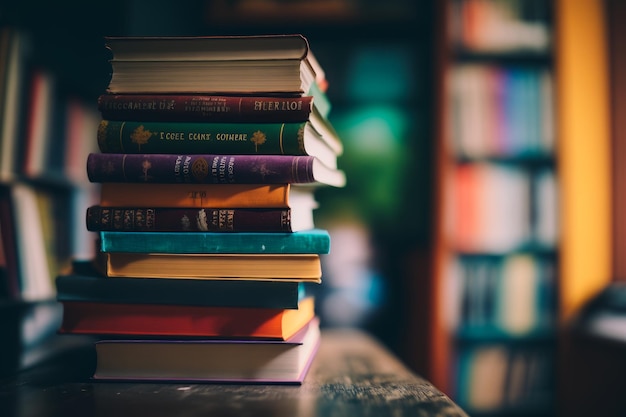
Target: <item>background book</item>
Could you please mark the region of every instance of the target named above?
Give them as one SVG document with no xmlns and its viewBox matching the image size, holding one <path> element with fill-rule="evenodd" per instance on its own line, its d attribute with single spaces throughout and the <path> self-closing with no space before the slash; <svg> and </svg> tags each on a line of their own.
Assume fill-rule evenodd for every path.
<svg viewBox="0 0 626 417">
<path fill-rule="evenodd" d="M 137 154 L 91 153 L 87 158 L 87 174 L 90 181 L 95 183 L 112 182 L 157 183 L 218 183 L 222 184 L 247 183 L 269 184 L 274 183 L 291 183 L 321 185 L 344 186 L 346 181 L 344 171 L 328 167 L 315 157 L 309 156 L 275 155 L 220 155 L 198 154 Z"/>
<path fill-rule="evenodd" d="M 221 279 L 225 278 L 251 280 L 283 280 L 315 282 L 320 282 L 322 273 L 320 255 L 311 254 L 213 254 L 131 253 L 110 252 L 102 254 L 102 268 L 107 277 L 170 278 L 205 279 Z"/>
<path fill-rule="evenodd" d="M 204 381 L 222 382 L 287 383 L 302 383 L 318 347 L 320 338 L 319 323 L 314 319 L 299 332 L 286 341 L 248 340 L 186 340 L 102 340 L 96 344 L 97 366 L 94 375 L 94 379 Z"/>
<path fill-rule="evenodd" d="M 497 256 L 463 255 L 456 258 L 449 275 L 458 291 L 451 299 L 459 306 L 458 311 L 451 315 L 456 325 L 457 337 L 461 339 L 498 338 L 541 338 L 550 333 L 554 325 L 552 314 L 555 297 L 555 282 L 554 260 L 548 255 L 542 256 L 526 253 L 512 253 L 507 255 Z"/>
<path fill-rule="evenodd" d="M 505 410 L 525 415 L 541 415 L 541 411 L 550 405 L 552 398 L 553 372 L 551 368 L 552 354 L 550 350 L 540 344 L 517 344 L 493 342 L 466 346 L 458 354 L 458 381 L 454 395 L 476 414 L 500 413 Z"/>
<path fill-rule="evenodd" d="M 298 303 L 305 293 L 304 283 L 294 282 L 279 282 L 232 280 L 196 280 L 123 278 L 109 279 L 101 275 L 87 262 L 80 262 L 72 271 L 59 275 L 56 279 L 57 300 L 61 302 L 72 301 L 104 303 L 194 305 L 202 306 L 293 309 L 298 307 Z"/>
<path fill-rule="evenodd" d="M 217 123 L 125 121 L 102 120 L 98 129 L 97 140 L 100 151 L 104 153 L 165 153 L 173 154 L 188 153 L 193 154 L 304 155 L 315 156 L 330 168 L 337 168 L 337 157 L 343 153 L 343 147 L 335 132 L 329 128 L 322 130 L 322 125 L 318 130 L 310 121 L 286 123 Z"/>
<path fill-rule="evenodd" d="M 11 180 L 21 169 L 18 156 L 20 147 L 20 138 L 22 134 L 22 121 L 25 117 L 23 109 L 28 101 L 27 74 L 30 39 L 27 33 L 7 26 L 0 29 L 0 87 L 0 140 L 0 179 L 5 180 Z"/>
<path fill-rule="evenodd" d="M 2 197 L 7 199 L 2 205 L 3 238 L 9 239 L 4 242 L 15 257 L 10 263 L 17 267 L 17 275 L 20 291 L 19 298 L 26 301 L 48 300 L 54 298 L 53 276 L 51 275 L 49 259 L 56 255 L 47 251 L 47 247 L 50 243 L 46 235 L 49 229 L 50 224 L 45 224 L 42 215 L 49 216 L 50 212 L 42 213 L 40 209 L 37 190 L 24 184 L 18 183 L 2 190 Z"/>
<path fill-rule="evenodd" d="M 117 335 L 152 337 L 166 337 L 243 338 L 260 338 L 284 340 L 289 338 L 315 317 L 314 298 L 309 296 L 299 301 L 298 308 L 294 309 L 198 306 L 155 304 L 131 304 L 63 301 L 63 321 L 59 329 L 63 334 Z"/>
<path fill-rule="evenodd" d="M 222 233 L 200 232 L 193 233 L 183 232 L 100 232 L 100 251 L 105 252 L 150 253 L 200 253 L 233 254 L 237 253 L 260 254 L 328 254 L 330 250 L 330 233 L 324 229 L 313 229 L 289 233 L 271 232 L 266 233 L 256 232 Z"/>
</svg>

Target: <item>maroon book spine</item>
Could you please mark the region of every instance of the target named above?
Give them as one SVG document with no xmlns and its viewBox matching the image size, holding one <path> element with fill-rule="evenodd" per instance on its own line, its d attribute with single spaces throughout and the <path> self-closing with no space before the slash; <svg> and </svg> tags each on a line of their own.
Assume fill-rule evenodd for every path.
<svg viewBox="0 0 626 417">
<path fill-rule="evenodd" d="M 206 209 L 105 207 L 96 205 L 88 208 L 86 214 L 86 222 L 88 231 L 152 231 L 167 232 L 171 231 L 184 232 L 291 232 L 291 209 Z"/>
<path fill-rule="evenodd" d="M 189 154 L 184 155 L 166 154 L 125 154 L 91 153 L 87 160 L 87 172 L 89 180 L 96 183 L 110 182 L 141 183 L 204 183 L 227 184 L 257 183 L 266 184 L 289 183 L 314 183 L 313 168 L 314 157 L 308 156 L 273 155 L 223 155 Z"/>
<path fill-rule="evenodd" d="M 236 122 L 240 123 L 251 122 L 299 122 L 308 120 L 313 104 L 313 96 L 296 96 L 292 97 L 272 96 L 231 96 L 197 95 L 118 94 L 102 94 L 98 100 L 98 107 L 104 119 L 113 120 L 159 121 L 218 122 Z"/>
</svg>

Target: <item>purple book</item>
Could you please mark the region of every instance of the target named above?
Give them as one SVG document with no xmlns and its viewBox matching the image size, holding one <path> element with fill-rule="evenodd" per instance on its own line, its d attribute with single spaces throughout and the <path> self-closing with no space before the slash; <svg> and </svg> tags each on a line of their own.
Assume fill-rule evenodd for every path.
<svg viewBox="0 0 626 417">
<path fill-rule="evenodd" d="M 301 384 L 310 368 L 320 343 L 319 319 L 315 317 L 291 338 L 285 341 L 250 339 L 241 340 L 223 339 L 158 339 L 102 340 L 96 343 L 97 366 L 92 379 L 103 380 L 125 380 L 232 383 L 277 384 Z"/>
<path fill-rule="evenodd" d="M 299 184 L 322 184 L 341 187 L 345 184 L 345 175 L 341 170 L 329 168 L 316 158 L 311 156 L 271 155 L 221 155 L 199 154 L 137 154 L 91 153 L 87 161 L 87 173 L 90 181 L 95 183 L 114 182 L 151 183 L 204 183 L 227 184 L 257 183 L 262 184 L 292 183 Z"/>
</svg>

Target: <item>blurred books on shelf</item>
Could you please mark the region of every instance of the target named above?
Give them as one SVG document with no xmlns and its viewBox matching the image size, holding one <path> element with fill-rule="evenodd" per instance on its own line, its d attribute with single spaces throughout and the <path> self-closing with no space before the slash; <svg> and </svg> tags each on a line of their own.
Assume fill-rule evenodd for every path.
<svg viewBox="0 0 626 417">
<path fill-rule="evenodd" d="M 549 158 L 554 150 L 554 106 L 552 73 L 549 69 L 538 66 L 516 65 L 512 64 L 502 65 L 480 63 L 462 63 L 453 68 L 450 75 L 454 99 L 451 110 L 455 115 L 452 125 L 453 144 L 457 153 L 462 157 L 475 158 Z"/>
<path fill-rule="evenodd" d="M 555 320 L 553 316 L 553 307 L 556 296 L 556 274 L 554 261 L 549 254 L 541 258 L 534 254 L 520 252 L 503 255 L 459 255 L 450 266 L 450 278 L 457 294 L 450 292 L 451 298 L 459 307 L 455 324 L 457 338 L 464 340 L 480 340 L 480 338 L 537 338 L 547 337 L 555 328 Z"/>
<path fill-rule="evenodd" d="M 452 0 L 453 40 L 457 45 L 472 51 L 495 53 L 528 52 L 543 52 L 551 45 L 548 8 L 543 0 Z"/>
<path fill-rule="evenodd" d="M 26 77 L 28 42 L 28 35 L 14 28 L 3 26 L 0 30 L 0 75 L 0 118 L 1 122 L 0 127 L 0 178 L 4 181 L 14 178 L 17 171 L 18 160 L 17 155 L 19 147 L 21 131 L 21 123 L 24 116 L 22 110 L 26 104 L 27 98 L 25 93 L 27 82 Z"/>
<path fill-rule="evenodd" d="M 513 346 L 505 343 L 491 343 L 483 345 L 468 346 L 460 352 L 458 359 L 458 380 L 456 396 L 467 408 L 471 408 L 476 414 L 489 413 L 495 410 L 514 410 L 523 415 L 542 415 L 542 411 L 552 406 L 552 388 L 554 381 L 552 366 L 553 358 L 551 350 L 539 344 Z"/>
<path fill-rule="evenodd" d="M 448 161 L 439 192 L 442 196 L 441 249 L 437 256 L 445 282 L 447 333 L 444 343 L 448 352 L 444 383 L 448 383 L 454 399 L 474 415 L 552 415 L 556 337 L 558 285 L 557 278 L 560 234 L 558 217 L 559 205 L 554 79 L 550 2 L 534 0 L 449 0 L 445 8 L 450 50 L 441 80 L 445 87 L 446 101 L 441 152 L 442 161 Z"/>
<path fill-rule="evenodd" d="M 451 199 L 453 203 L 450 212 L 450 237 L 457 250 L 467 252 L 505 253 L 515 250 L 531 249 L 549 251 L 554 249 L 559 235 L 558 224 L 556 220 L 558 207 L 555 172 L 549 168 L 542 168 L 530 170 L 524 168 L 524 161 L 519 164 L 478 161 L 471 163 L 461 163 L 454 167 L 451 179 Z"/>
</svg>

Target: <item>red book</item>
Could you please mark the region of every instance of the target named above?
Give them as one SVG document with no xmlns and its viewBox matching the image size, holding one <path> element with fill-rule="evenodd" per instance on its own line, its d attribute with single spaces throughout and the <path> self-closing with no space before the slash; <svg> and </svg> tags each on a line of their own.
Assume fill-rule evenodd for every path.
<svg viewBox="0 0 626 417">
<path fill-rule="evenodd" d="M 308 120 L 313 107 L 313 96 L 295 96 L 291 97 L 271 96 L 233 96 L 198 94 L 102 94 L 98 100 L 98 107 L 104 119 L 115 120 L 172 121 L 205 122 L 298 122 Z"/>
<path fill-rule="evenodd" d="M 69 334 L 153 336 L 164 337 L 266 338 L 270 339 L 285 340 L 292 336 L 315 316 L 313 297 L 307 297 L 300 301 L 297 309 L 217 307 L 175 305 L 127 304 L 88 302 L 63 302 L 63 319 L 59 332 Z"/>
</svg>

